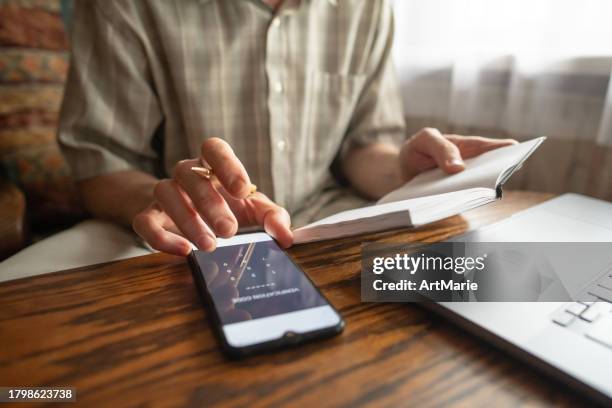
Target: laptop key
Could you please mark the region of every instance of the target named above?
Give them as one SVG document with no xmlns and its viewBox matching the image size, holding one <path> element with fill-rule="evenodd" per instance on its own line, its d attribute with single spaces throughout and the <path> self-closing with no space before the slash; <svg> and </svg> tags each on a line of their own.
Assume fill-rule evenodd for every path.
<svg viewBox="0 0 612 408">
<path fill-rule="evenodd" d="M 568 313 L 578 316 L 582 313 L 587 309 L 587 306 L 581 303 L 571 303 L 566 306 L 565 309 Z"/>
<path fill-rule="evenodd" d="M 607 289 L 612 290 L 612 276 L 608 275 L 607 275 L 603 277 L 596 283 L 601 286 Z"/>
<path fill-rule="evenodd" d="M 589 293 L 598 297 L 599 298 L 604 300 L 608 302 L 612 302 L 612 290 L 603 287 L 598 285 L 594 285 L 594 286 L 588 289 L 588 293 Z"/>
<path fill-rule="evenodd" d="M 576 316 L 567 312 L 564 310 L 559 310 L 554 315 L 552 321 L 564 327 L 568 326 L 569 324 L 573 322 Z"/>
<path fill-rule="evenodd" d="M 578 300 L 577 301 L 586 305 L 589 306 L 593 303 L 598 301 L 599 299 L 598 297 L 588 293 L 583 293 L 585 294 L 580 295 Z"/>
<path fill-rule="evenodd" d="M 589 338 L 598 342 L 608 347 L 612 348 L 612 315 L 606 315 L 606 318 L 601 318 L 591 325 L 589 330 L 584 334 Z"/>
<path fill-rule="evenodd" d="M 583 321 L 591 322 L 595 321 L 599 316 L 605 313 L 610 310 L 609 304 L 605 302 L 595 302 L 579 316 Z"/>
</svg>

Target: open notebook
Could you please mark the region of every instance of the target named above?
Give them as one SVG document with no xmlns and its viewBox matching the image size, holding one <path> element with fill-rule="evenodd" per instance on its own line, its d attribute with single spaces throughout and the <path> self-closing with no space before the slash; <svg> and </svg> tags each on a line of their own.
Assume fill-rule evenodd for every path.
<svg viewBox="0 0 612 408">
<path fill-rule="evenodd" d="M 502 197 L 501 187 L 510 177 L 539 146 L 546 138 L 544 136 L 518 144 L 497 149 L 465 161 L 467 169 L 454 175 L 447 175 L 440 168 L 422 173 L 398 189 L 386 195 L 374 205 L 338 213 L 293 231 L 295 243 L 301 243 L 324 240 L 401 227 L 415 227 L 445 218 L 491 202 Z"/>
</svg>

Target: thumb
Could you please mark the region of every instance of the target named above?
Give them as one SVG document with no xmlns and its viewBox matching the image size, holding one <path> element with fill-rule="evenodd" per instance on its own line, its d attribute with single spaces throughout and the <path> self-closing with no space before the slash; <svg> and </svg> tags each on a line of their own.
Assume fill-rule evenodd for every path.
<svg viewBox="0 0 612 408">
<path fill-rule="evenodd" d="M 436 162 L 437 166 L 447 173 L 452 174 L 459 172 L 465 169 L 465 164 L 462 159 L 460 151 L 456 145 L 442 135 L 440 130 L 428 128 L 420 138 L 417 148 L 420 152 L 430 157 Z"/>
<path fill-rule="evenodd" d="M 265 231 L 275 239 L 283 248 L 287 248 L 291 246 L 293 242 L 293 234 L 290 228 L 290 218 L 288 213 L 283 207 L 276 207 L 278 208 L 269 210 L 264 216 L 263 224 Z"/>
<path fill-rule="evenodd" d="M 290 247 L 293 242 L 293 234 L 290 228 L 291 224 L 289 213 L 283 208 L 273 202 L 266 196 L 260 193 L 256 193 L 249 199 L 255 220 L 258 225 L 262 225 L 265 231 L 279 243 L 281 247 L 286 248 Z"/>
</svg>

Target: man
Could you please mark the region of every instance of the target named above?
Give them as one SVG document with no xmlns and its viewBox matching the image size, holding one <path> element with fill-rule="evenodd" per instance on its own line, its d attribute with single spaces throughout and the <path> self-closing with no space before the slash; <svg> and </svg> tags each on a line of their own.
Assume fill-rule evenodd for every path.
<svg viewBox="0 0 612 408">
<path fill-rule="evenodd" d="M 292 243 L 290 214 L 298 225 L 348 207 L 364 204 L 400 186 L 420 172 L 438 166 L 450 173 L 463 170 L 463 159 L 512 142 L 441 134 L 436 129 L 425 129 L 405 142 L 401 104 L 391 58 L 393 24 L 390 0 L 211 0 L 169 1 L 77 1 L 72 36 L 72 61 L 58 133 L 66 156 L 72 166 L 85 206 L 94 216 L 132 227 L 157 250 L 185 256 L 190 250 L 190 241 L 206 252 L 215 249 L 216 236 L 231 237 L 242 227 L 259 224 L 285 248 Z M 203 165 L 212 169 L 217 178 L 206 180 L 190 169 Z M 249 195 L 251 182 L 258 186 L 258 193 Z"/>
</svg>

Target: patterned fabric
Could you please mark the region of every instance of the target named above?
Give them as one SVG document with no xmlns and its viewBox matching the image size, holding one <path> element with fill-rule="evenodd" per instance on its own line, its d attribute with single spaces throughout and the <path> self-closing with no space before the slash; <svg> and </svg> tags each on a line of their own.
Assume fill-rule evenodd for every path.
<svg viewBox="0 0 612 408">
<path fill-rule="evenodd" d="M 62 21 L 57 13 L 42 9 L 19 6 L 20 1 L 5 1 L 0 6 L 0 43 L 3 46 L 17 46 L 56 50 L 65 50 L 67 47 L 67 42 Z"/>
<path fill-rule="evenodd" d="M 67 59 L 64 53 L 51 52 L 43 50 L 17 49 L 5 49 L 0 55 L 0 78 L 4 81 L 13 83 L 22 82 L 44 82 L 61 83 L 65 80 L 65 76 L 67 71 Z"/>
<path fill-rule="evenodd" d="M 8 6 L 19 7 L 41 10 L 53 13 L 60 13 L 60 1 L 56 0 L 0 0 L 0 7 Z"/>
<path fill-rule="evenodd" d="M 26 195 L 30 220 L 35 231 L 60 226 L 79 217 L 82 213 L 68 167 L 58 147 L 56 134 L 57 120 L 68 65 L 67 42 L 59 12 L 59 0 L 0 0 L 0 174 L 19 186 Z"/>
<path fill-rule="evenodd" d="M 331 163 L 350 147 L 383 140 L 397 142 L 403 138 L 403 116 L 390 54 L 393 28 L 389 0 L 286 0 L 276 14 L 261 0 L 239 0 L 159 1 L 145 2 L 100 0 L 76 2 L 72 34 L 72 61 L 60 123 L 61 144 L 77 178 L 84 179 L 106 173 L 135 168 L 151 172 L 160 162 L 168 175 L 178 160 L 199 156 L 202 141 L 207 137 L 218 136 L 228 141 L 259 188 L 294 215 L 308 208 L 313 218 L 323 214 L 311 210 L 328 203 L 339 192 L 330 175 Z"/>
</svg>

